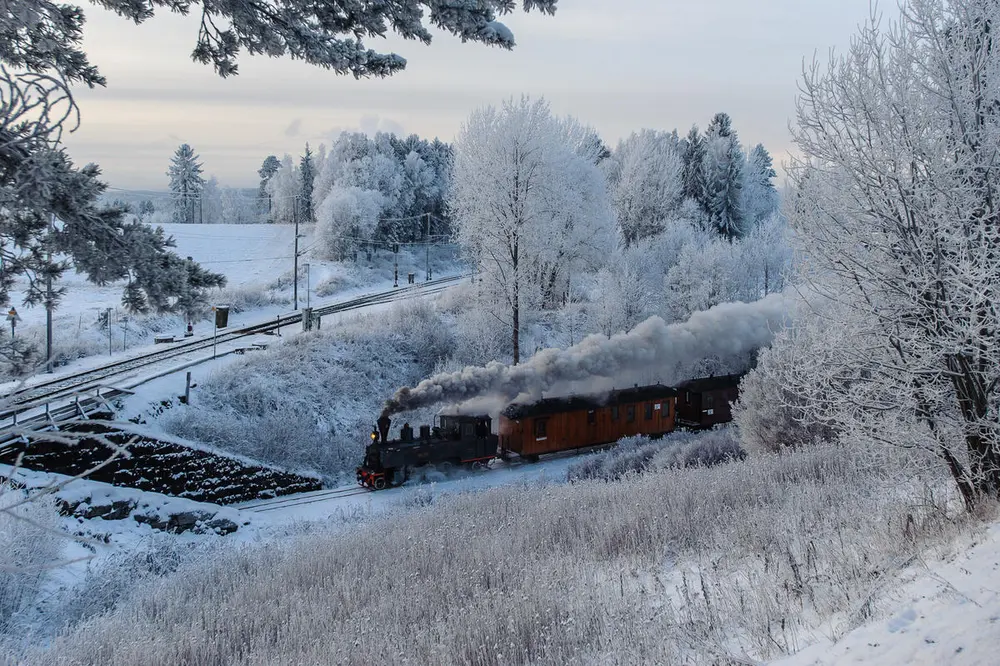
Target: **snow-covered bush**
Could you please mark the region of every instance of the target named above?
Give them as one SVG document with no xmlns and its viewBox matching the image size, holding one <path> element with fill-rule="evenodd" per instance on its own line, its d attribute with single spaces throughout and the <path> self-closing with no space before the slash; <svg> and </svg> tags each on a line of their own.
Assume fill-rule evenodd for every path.
<svg viewBox="0 0 1000 666">
<path fill-rule="evenodd" d="M 709 468 L 675 468 L 625 477 L 618 483 L 595 482 L 495 489 L 468 496 L 435 498 L 430 506 L 370 522 L 350 535 L 316 533 L 282 544 L 256 549 L 236 549 L 149 586 L 114 613 L 85 624 L 31 657 L 32 664 L 172 664 L 182 662 L 260 664 L 340 663 L 531 664 L 596 663 L 753 663 L 791 652 L 817 632 L 840 634 L 878 612 L 879 591 L 908 557 L 951 538 L 962 525 L 937 502 L 927 502 L 909 469 L 896 460 L 871 461 L 841 448 L 815 447 L 780 456 L 766 456 Z M 930 489 L 942 479 L 927 478 Z"/>
<path fill-rule="evenodd" d="M 66 544 L 58 535 L 57 513 L 54 501 L 50 498 L 36 498 L 29 502 L 21 504 L 26 497 L 24 492 L 12 487 L 8 482 L 0 482 L 0 542 L 3 546 L 0 550 L 0 638 L 17 630 L 24 619 L 22 614 L 34 603 L 52 567 L 58 563 L 60 550 Z"/>
<path fill-rule="evenodd" d="M 315 471 L 335 480 L 351 475 L 361 459 L 368 435 L 385 399 L 400 386 L 416 383 L 430 372 L 451 346 L 447 330 L 429 304 L 417 303 L 396 305 L 387 313 L 378 313 L 324 325 L 321 331 L 292 338 L 284 344 L 221 369 L 199 385 L 190 407 L 170 411 L 163 423 L 168 432 L 253 458 L 290 468 Z"/>
<path fill-rule="evenodd" d="M 572 481 L 591 479 L 616 480 L 628 474 L 677 467 L 710 466 L 743 458 L 744 454 L 731 427 L 701 432 L 680 431 L 669 434 L 658 440 L 651 440 L 644 435 L 622 438 L 611 450 L 587 456 L 583 461 L 570 467 L 567 473 L 568 479 Z"/>
<path fill-rule="evenodd" d="M 241 313 L 256 309 L 260 309 L 278 305 L 287 305 L 291 303 L 291 299 L 277 293 L 269 287 L 258 285 L 256 286 L 246 286 L 222 288 L 209 292 L 208 300 L 210 303 L 229 306 L 231 313 Z"/>
</svg>

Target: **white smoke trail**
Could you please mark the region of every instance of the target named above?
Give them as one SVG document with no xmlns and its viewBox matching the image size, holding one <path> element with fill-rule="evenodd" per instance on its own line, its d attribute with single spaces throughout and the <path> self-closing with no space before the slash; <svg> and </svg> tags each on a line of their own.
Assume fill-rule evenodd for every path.
<svg viewBox="0 0 1000 666">
<path fill-rule="evenodd" d="M 383 416 L 442 403 L 455 404 L 486 396 L 508 402 L 523 394 L 538 396 L 560 383 L 579 381 L 591 378 L 613 378 L 641 370 L 676 367 L 680 363 L 712 356 L 727 357 L 749 352 L 770 344 L 774 334 L 787 322 L 794 298 L 783 294 L 773 294 L 753 303 L 724 303 L 694 314 L 684 323 L 668 324 L 656 315 L 636 326 L 632 331 L 607 338 L 601 335 L 592 335 L 568 349 L 544 349 L 522 365 L 513 366 L 492 362 L 483 367 L 467 367 L 460 371 L 439 374 L 422 381 L 415 387 L 402 387 L 385 404 Z"/>
</svg>

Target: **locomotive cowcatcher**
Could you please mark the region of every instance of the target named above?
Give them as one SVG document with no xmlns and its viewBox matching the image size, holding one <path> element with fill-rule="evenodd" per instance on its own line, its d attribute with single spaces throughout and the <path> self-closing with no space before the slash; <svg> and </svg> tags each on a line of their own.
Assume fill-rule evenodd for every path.
<svg viewBox="0 0 1000 666">
<path fill-rule="evenodd" d="M 423 465 L 447 463 L 458 465 L 468 464 L 475 466 L 483 466 L 498 455 L 498 437 L 492 433 L 492 419 L 488 416 L 459 416 L 443 415 L 436 418 L 440 425 L 433 426 L 421 425 L 417 438 L 408 423 L 403 426 L 397 439 L 388 439 L 390 419 L 384 416 L 379 419 L 370 436 L 371 442 L 366 448 L 364 463 L 356 469 L 358 483 L 375 490 L 380 490 L 392 485 L 400 485 L 406 480 L 409 468 Z"/>
</svg>

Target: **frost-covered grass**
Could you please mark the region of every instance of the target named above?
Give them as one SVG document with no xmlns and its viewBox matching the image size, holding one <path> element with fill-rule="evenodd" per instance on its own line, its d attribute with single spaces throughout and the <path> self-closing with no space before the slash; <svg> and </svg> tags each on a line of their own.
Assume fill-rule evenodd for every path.
<svg viewBox="0 0 1000 666">
<path fill-rule="evenodd" d="M 0 648 L 9 637 L 27 629 L 21 622 L 25 613 L 36 600 L 52 567 L 58 562 L 62 543 L 56 531 L 57 526 L 55 505 L 51 498 L 41 499 L 25 504 L 20 504 L 26 497 L 25 493 L 4 482 L 0 482 L 0 543 L 4 544 L 0 550 Z"/>
<path fill-rule="evenodd" d="M 422 300 L 396 305 L 387 312 L 348 319 L 312 334 L 296 336 L 282 345 L 227 366 L 199 385 L 192 399 L 193 406 L 169 411 L 162 424 L 168 432 L 253 458 L 292 469 L 318 472 L 333 480 L 352 475 L 363 454 L 363 447 L 384 399 L 398 387 L 421 380 L 449 350 L 450 335 L 433 308 Z"/>
<path fill-rule="evenodd" d="M 713 431 L 699 432 L 680 431 L 669 434 L 658 440 L 651 440 L 644 435 L 622 438 L 612 449 L 587 456 L 568 470 L 567 475 L 571 481 L 590 479 L 616 480 L 630 473 L 660 470 L 672 467 L 710 466 L 745 457 L 740 447 L 737 434 L 730 428 L 721 428 Z"/>
<path fill-rule="evenodd" d="M 316 533 L 285 543 L 232 551 L 149 586 L 109 614 L 83 624 L 30 659 L 37 664 L 219 664 L 384 663 L 407 664 L 724 663 L 772 658 L 792 651 L 816 634 L 838 635 L 875 614 L 882 586 L 915 554 L 947 543 L 962 529 L 963 520 L 929 492 L 941 479 L 920 479 L 921 468 L 896 456 L 875 461 L 845 448 L 819 447 L 779 456 L 771 455 L 705 468 L 671 468 L 643 474 L 627 474 L 618 482 L 584 481 L 575 484 L 493 489 L 477 495 L 440 499 L 431 506 L 363 524 L 349 533 Z"/>
</svg>

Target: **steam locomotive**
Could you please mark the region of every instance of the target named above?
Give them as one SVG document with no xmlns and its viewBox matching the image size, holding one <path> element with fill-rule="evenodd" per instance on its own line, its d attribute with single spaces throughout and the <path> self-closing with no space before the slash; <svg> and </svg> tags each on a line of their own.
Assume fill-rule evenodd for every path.
<svg viewBox="0 0 1000 666">
<path fill-rule="evenodd" d="M 389 439 L 390 419 L 383 414 L 373 428 L 362 465 L 356 469 L 358 484 L 376 490 L 404 483 L 410 468 L 431 464 L 446 464 L 482 467 L 495 458 L 519 458 L 535 462 L 540 455 L 612 443 L 623 437 L 640 434 L 657 437 L 681 427 L 701 430 L 731 420 L 730 404 L 738 398 L 738 385 L 744 375 L 727 375 L 686 381 L 676 386 L 654 385 L 619 390 L 598 396 L 579 396 L 544 399 L 531 404 L 511 404 L 500 414 L 498 435 L 492 434 L 492 419 L 488 416 L 439 415 L 437 426 L 421 425 L 417 437 L 408 423 L 401 426 L 398 439 Z"/>
<path fill-rule="evenodd" d="M 389 440 L 388 435 L 391 422 L 387 416 L 382 416 L 370 435 L 371 443 L 367 446 L 363 463 L 357 470 L 358 484 L 377 490 L 405 482 L 409 468 L 430 464 L 470 465 L 474 467 L 483 466 L 498 455 L 498 437 L 492 433 L 492 419 L 488 416 L 447 416 L 441 415 L 437 426 L 421 425 L 417 438 L 408 422 L 400 429 L 399 439 Z"/>
</svg>

